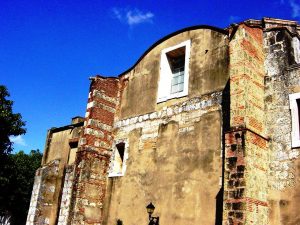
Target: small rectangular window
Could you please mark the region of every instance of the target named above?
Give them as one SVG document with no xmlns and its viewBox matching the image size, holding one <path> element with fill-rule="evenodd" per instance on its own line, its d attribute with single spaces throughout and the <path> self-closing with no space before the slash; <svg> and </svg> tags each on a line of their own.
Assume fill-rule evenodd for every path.
<svg viewBox="0 0 300 225">
<path fill-rule="evenodd" d="M 68 165 L 70 165 L 74 163 L 76 158 L 76 154 L 78 149 L 78 139 L 73 139 L 69 140 L 69 145 L 70 147 L 68 159 Z"/>
<path fill-rule="evenodd" d="M 169 99 L 181 97 L 186 96 L 188 93 L 189 66 L 190 48 L 190 39 L 177 45 L 169 48 L 164 49 L 161 54 L 161 60 L 160 77 L 158 91 L 158 97 L 157 102 L 161 102 L 165 101 Z"/>
<path fill-rule="evenodd" d="M 185 47 L 184 47 L 177 49 L 167 53 L 168 62 L 172 72 L 171 90 L 171 94 L 182 92 L 184 88 L 184 80 L 185 60 Z"/>
<path fill-rule="evenodd" d="M 112 154 L 111 159 L 109 171 L 109 177 L 122 176 L 125 174 L 126 168 L 126 161 L 128 156 L 127 151 L 127 145 L 125 141 L 119 141 L 114 144 L 114 145 Z"/>
<path fill-rule="evenodd" d="M 292 131 L 291 135 L 292 143 L 292 147 L 300 147 L 300 93 L 296 93 L 294 94 L 290 94 L 289 96 L 291 113 Z"/>
<path fill-rule="evenodd" d="M 124 157 L 125 145 L 125 143 L 121 142 L 122 143 L 118 143 L 116 146 L 116 147 L 118 151 L 118 153 L 123 164 Z"/>
</svg>

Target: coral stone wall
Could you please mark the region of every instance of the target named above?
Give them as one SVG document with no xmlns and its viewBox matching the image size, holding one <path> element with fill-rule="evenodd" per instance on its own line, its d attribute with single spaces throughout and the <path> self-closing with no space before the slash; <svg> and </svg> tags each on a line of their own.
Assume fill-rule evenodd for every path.
<svg viewBox="0 0 300 225">
<path fill-rule="evenodd" d="M 293 119 L 291 115 L 289 98 L 289 94 L 300 93 L 300 68 L 296 64 L 298 60 L 298 56 L 300 51 L 299 46 L 294 43 L 299 42 L 299 37 L 297 37 L 295 29 L 295 24 L 281 24 L 280 28 L 267 30 L 264 34 L 265 40 L 264 44 L 266 57 L 265 63 L 267 76 L 265 81 L 266 85 L 266 95 L 265 93 L 267 126 L 270 137 L 270 162 L 269 181 L 270 193 L 268 197 L 270 205 L 270 225 L 296 224 L 300 224 L 300 218 L 298 213 L 300 197 L 299 171 L 300 165 L 299 157 L 300 153 L 300 148 L 292 148 L 292 143 L 291 132 Z"/>
<path fill-rule="evenodd" d="M 57 183 L 61 180 L 58 178 L 60 173 L 59 169 L 59 165 L 60 161 L 59 160 L 55 160 L 41 168 L 37 170 L 36 175 L 30 206 L 30 207 L 26 224 L 28 225 L 41 224 L 51 224 L 51 225 L 56 223 L 56 212 L 58 208 L 57 205 L 57 198 L 59 193 L 56 189 Z"/>
<path fill-rule="evenodd" d="M 40 199 L 40 194 L 41 196 L 40 190 L 41 192 L 41 187 L 42 177 L 40 173 L 40 170 L 37 170 L 35 175 L 34 184 L 32 192 L 31 198 L 27 219 L 26 225 L 34 225 L 35 221 L 36 221 L 36 217 L 39 212 L 37 206 Z"/>
<path fill-rule="evenodd" d="M 72 195 L 73 184 L 74 178 L 74 165 L 71 165 L 67 167 L 66 166 L 65 173 L 63 188 L 61 195 L 61 202 L 57 225 L 64 225 L 68 224 L 69 220 L 70 210 L 70 206 Z"/>
</svg>

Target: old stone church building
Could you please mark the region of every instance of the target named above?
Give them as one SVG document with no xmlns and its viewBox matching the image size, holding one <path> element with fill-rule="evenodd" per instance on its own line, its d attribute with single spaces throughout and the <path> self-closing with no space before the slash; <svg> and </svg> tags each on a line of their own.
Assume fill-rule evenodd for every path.
<svg viewBox="0 0 300 225">
<path fill-rule="evenodd" d="M 160 225 L 300 225 L 300 219 L 300 26 L 298 22 L 269 18 L 260 20 L 248 20 L 224 29 L 208 26 L 194 26 L 172 33 L 152 45 L 131 68 L 116 77 L 95 76 L 90 78 L 91 82 L 85 118 L 75 117 L 70 125 L 49 129 L 41 168 L 37 169 L 27 221 L 27 225 L 39 224 L 62 225 L 146 225 L 158 218 Z M 155 210 L 149 218 L 146 207 L 150 202 L 155 206 Z"/>
</svg>

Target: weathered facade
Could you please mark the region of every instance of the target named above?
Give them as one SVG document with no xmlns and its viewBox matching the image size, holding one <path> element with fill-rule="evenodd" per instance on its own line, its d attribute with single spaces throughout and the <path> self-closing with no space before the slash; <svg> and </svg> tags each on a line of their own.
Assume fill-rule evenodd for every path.
<svg viewBox="0 0 300 225">
<path fill-rule="evenodd" d="M 73 118 L 72 124 L 64 127 L 49 129 L 42 165 L 36 174 L 27 224 L 44 224 L 59 225 L 76 224 L 113 225 L 117 224 L 132 225 L 148 224 L 148 217 L 145 206 L 152 202 L 157 206 L 153 216 L 159 216 L 159 224 L 172 225 L 221 224 L 240 225 L 244 224 L 267 225 L 300 225 L 298 210 L 300 203 L 300 48 L 300 25 L 293 21 L 265 18 L 261 20 L 250 20 L 235 24 L 224 30 L 208 26 L 197 26 L 184 29 L 167 36 L 150 47 L 132 68 L 117 77 L 92 76 L 85 118 Z"/>
</svg>

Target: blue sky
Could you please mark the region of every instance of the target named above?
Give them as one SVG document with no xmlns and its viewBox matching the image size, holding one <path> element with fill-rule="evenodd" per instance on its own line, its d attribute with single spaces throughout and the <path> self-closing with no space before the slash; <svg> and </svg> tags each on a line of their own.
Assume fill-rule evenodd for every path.
<svg viewBox="0 0 300 225">
<path fill-rule="evenodd" d="M 15 151 L 24 150 L 28 152 L 32 149 L 39 149 L 43 151 L 47 129 L 62 126 L 70 123 L 72 117 L 79 115 L 84 116 L 88 93 L 89 83 L 89 77 L 98 74 L 106 76 L 116 76 L 131 67 L 147 48 L 159 39 L 172 32 L 189 26 L 206 24 L 224 28 L 234 22 L 242 21 L 249 18 L 258 19 L 265 17 L 272 17 L 300 21 L 300 0 L 295 0 L 227 1 L 229 0 L 189 1 L 140 0 L 135 1 L 89 0 L 30 0 L 26 1 L 16 0 L 0 0 L 0 84 L 6 85 L 11 93 L 11 98 L 14 102 L 14 111 L 22 114 L 23 118 L 27 123 L 27 134 L 13 139 Z"/>
</svg>

